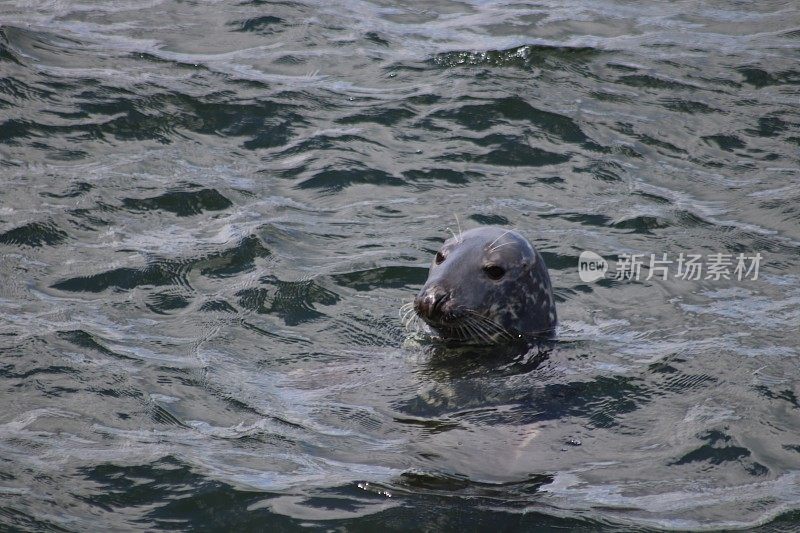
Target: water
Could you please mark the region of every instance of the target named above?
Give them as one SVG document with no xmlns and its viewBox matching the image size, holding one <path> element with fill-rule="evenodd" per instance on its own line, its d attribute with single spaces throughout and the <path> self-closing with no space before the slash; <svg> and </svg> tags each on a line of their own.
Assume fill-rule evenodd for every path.
<svg viewBox="0 0 800 533">
<path fill-rule="evenodd" d="M 0 521 L 3 529 L 50 530 L 231 528 L 462 529 L 687 529 L 753 527 L 793 531 L 800 517 L 800 382 L 798 378 L 800 206 L 800 10 L 794 2 L 476 2 L 213 3 L 117 0 L 91 3 L 6 1 L 0 7 L 0 399 Z M 562 320 L 557 341 L 540 353 L 442 353 L 403 329 L 396 311 L 422 285 L 432 256 L 457 216 L 465 227 L 496 223 L 516 228 L 536 243 L 550 267 Z M 581 281 L 576 264 L 582 250 L 598 252 L 614 265 L 626 254 L 763 254 L 758 280 L 652 279 Z"/>
</svg>

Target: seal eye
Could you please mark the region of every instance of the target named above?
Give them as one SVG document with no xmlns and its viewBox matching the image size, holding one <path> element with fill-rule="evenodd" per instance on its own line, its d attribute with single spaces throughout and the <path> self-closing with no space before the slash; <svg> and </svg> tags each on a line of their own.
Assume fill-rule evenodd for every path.
<svg viewBox="0 0 800 533">
<path fill-rule="evenodd" d="M 502 267 L 495 265 L 486 265 L 483 270 L 490 279 L 497 280 L 503 277 L 505 271 Z"/>
<path fill-rule="evenodd" d="M 441 252 L 437 252 L 435 258 L 435 262 L 437 265 L 442 263 L 445 259 L 445 257 Z"/>
</svg>

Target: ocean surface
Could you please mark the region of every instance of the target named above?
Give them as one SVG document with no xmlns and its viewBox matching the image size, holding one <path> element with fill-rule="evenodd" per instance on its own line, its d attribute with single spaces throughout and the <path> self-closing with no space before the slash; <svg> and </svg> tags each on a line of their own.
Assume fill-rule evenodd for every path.
<svg viewBox="0 0 800 533">
<path fill-rule="evenodd" d="M 759 531 L 797 531 L 800 526 L 800 6 L 795 0 L 639 2 L 620 0 L 461 1 L 47 1 L 4 0 L 0 10 L 0 531 L 205 530 L 632 531 L 754 528 Z M 404 325 L 397 311 L 420 290 L 433 255 L 450 233 L 487 224 L 516 228 L 536 245 L 550 267 L 561 321 L 555 341 L 527 351 L 444 348 Z M 582 280 L 578 257 L 586 250 L 605 258 L 608 270 L 600 280 Z M 688 257 L 697 255 L 702 270 L 686 276 Z"/>
</svg>

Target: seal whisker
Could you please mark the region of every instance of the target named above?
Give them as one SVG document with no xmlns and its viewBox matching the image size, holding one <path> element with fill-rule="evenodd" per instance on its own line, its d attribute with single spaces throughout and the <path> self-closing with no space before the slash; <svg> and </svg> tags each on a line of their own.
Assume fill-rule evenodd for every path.
<svg viewBox="0 0 800 533">
<path fill-rule="evenodd" d="M 476 335 L 474 331 L 470 328 L 468 324 L 464 325 L 465 334 L 464 341 L 470 341 L 476 339 Z"/>
<path fill-rule="evenodd" d="M 493 343 L 497 343 L 499 339 L 497 337 L 501 338 L 504 336 L 504 332 L 498 331 L 496 327 L 491 327 L 484 321 L 478 321 L 487 340 Z"/>
<path fill-rule="evenodd" d="M 470 312 L 472 318 L 478 322 L 484 327 L 490 330 L 494 330 L 495 333 L 507 338 L 508 340 L 514 339 L 514 336 L 505 328 L 496 322 L 487 317 L 474 312 Z"/>
<path fill-rule="evenodd" d="M 465 323 L 462 323 L 460 327 L 461 331 L 461 340 L 464 341 L 469 341 L 473 336 Z"/>
<path fill-rule="evenodd" d="M 491 248 L 496 242 L 512 231 L 513 230 L 507 230 L 498 237 L 493 241 L 489 244 L 487 248 Z"/>
<path fill-rule="evenodd" d="M 415 314 L 408 315 L 408 313 L 404 318 L 402 322 L 403 326 L 406 330 L 410 332 L 419 333 L 420 329 L 420 318 Z"/>
<path fill-rule="evenodd" d="M 403 304 L 399 309 L 399 314 L 401 318 L 405 316 L 409 310 L 413 310 L 413 302 L 408 302 L 410 303 Z"/>
<path fill-rule="evenodd" d="M 498 343 L 498 341 L 506 336 L 504 331 L 500 331 L 495 327 L 491 327 L 484 322 L 480 322 L 480 326 L 484 332 L 484 334 L 488 342 L 493 343 Z"/>
<path fill-rule="evenodd" d="M 400 307 L 400 313 L 399 311 L 401 321 L 405 324 L 408 320 L 409 315 L 414 312 L 413 304 L 407 304 Z"/>
<path fill-rule="evenodd" d="M 406 313 L 401 320 L 402 324 L 403 322 L 404 327 L 408 327 L 411 323 L 419 318 L 415 313 L 414 315 L 413 310 L 406 312 Z"/>
<path fill-rule="evenodd" d="M 465 322 L 473 333 L 475 337 L 485 342 L 489 341 L 486 331 L 473 316 L 469 315 L 466 318 Z"/>
<path fill-rule="evenodd" d="M 496 331 L 505 331 L 505 329 L 494 321 L 489 318 L 482 315 L 476 313 L 474 316 L 480 323 Z"/>
<path fill-rule="evenodd" d="M 494 344 L 493 340 L 491 336 L 482 325 L 481 325 L 470 316 L 470 321 L 471 327 L 477 334 L 478 338 L 485 343 L 490 344 Z"/>
<path fill-rule="evenodd" d="M 456 240 L 460 243 L 463 242 L 462 231 L 457 213 L 454 213 L 455 218 L 456 220 L 459 233 L 459 239 Z"/>
<path fill-rule="evenodd" d="M 405 328 L 409 330 L 413 328 L 416 329 L 418 328 L 418 324 L 415 324 L 419 321 L 419 317 L 416 314 L 408 313 L 402 318 L 402 323 Z"/>
<path fill-rule="evenodd" d="M 515 340 L 516 337 L 510 332 L 498 324 L 492 321 L 487 321 L 485 324 L 489 327 L 494 328 L 496 334 L 505 339 L 509 341 Z"/>
<path fill-rule="evenodd" d="M 471 312 L 470 316 L 470 320 L 474 328 L 478 329 L 487 343 L 492 344 L 496 344 L 500 339 L 504 338 L 508 339 L 512 338 L 505 329 L 489 319 L 475 312 Z"/>
<path fill-rule="evenodd" d="M 462 241 L 460 240 L 460 236 L 456 234 L 456 233 L 452 228 L 448 227 L 446 229 L 452 236 L 455 241 L 460 244 Z"/>
<path fill-rule="evenodd" d="M 463 324 L 464 331 L 469 333 L 469 337 L 464 339 L 464 340 L 468 340 L 476 338 L 480 339 L 480 335 L 478 335 L 472 326 L 468 318 Z"/>
<path fill-rule="evenodd" d="M 512 241 L 504 243 L 498 245 L 494 247 L 489 250 L 490 253 L 495 251 L 501 247 L 508 245 L 514 244 L 516 244 Z"/>
</svg>

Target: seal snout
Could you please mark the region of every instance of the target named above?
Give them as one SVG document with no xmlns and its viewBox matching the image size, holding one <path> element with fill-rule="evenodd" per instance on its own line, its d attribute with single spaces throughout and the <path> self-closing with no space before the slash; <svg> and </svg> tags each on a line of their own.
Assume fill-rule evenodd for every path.
<svg viewBox="0 0 800 533">
<path fill-rule="evenodd" d="M 446 310 L 446 303 L 450 300 L 451 294 L 438 286 L 433 286 L 424 289 L 418 294 L 414 301 L 414 307 L 418 315 L 426 321 L 439 322 L 444 317 Z"/>
</svg>

